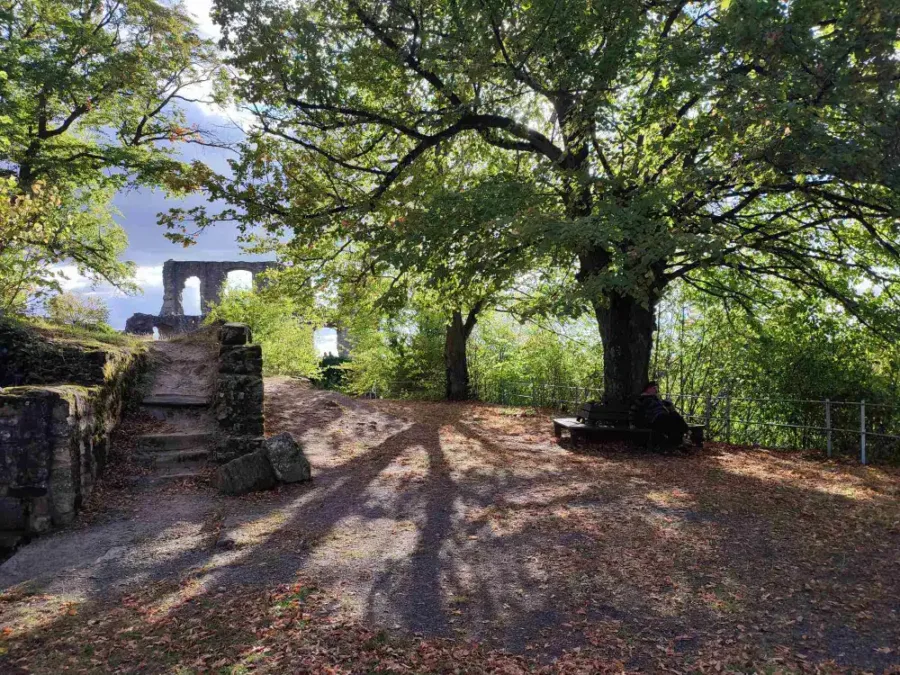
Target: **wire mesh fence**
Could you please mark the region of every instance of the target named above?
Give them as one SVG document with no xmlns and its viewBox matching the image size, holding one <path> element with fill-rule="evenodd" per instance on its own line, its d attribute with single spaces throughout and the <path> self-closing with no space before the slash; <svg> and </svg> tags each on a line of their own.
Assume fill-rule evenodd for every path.
<svg viewBox="0 0 900 675">
<path fill-rule="evenodd" d="M 675 393 L 668 396 L 690 423 L 706 425 L 706 439 L 741 445 L 797 450 L 820 450 L 829 456 L 848 455 L 857 457 L 863 463 L 900 458 L 900 407 L 862 401 L 785 399 L 736 397 L 728 393 Z M 471 387 L 471 398 L 487 403 L 548 409 L 574 415 L 585 402 L 601 400 L 603 392 L 596 384 L 579 384 L 508 380 L 474 380 Z M 444 381 L 423 379 L 415 381 L 381 383 L 372 387 L 368 395 L 379 398 L 442 400 L 445 396 Z"/>
</svg>

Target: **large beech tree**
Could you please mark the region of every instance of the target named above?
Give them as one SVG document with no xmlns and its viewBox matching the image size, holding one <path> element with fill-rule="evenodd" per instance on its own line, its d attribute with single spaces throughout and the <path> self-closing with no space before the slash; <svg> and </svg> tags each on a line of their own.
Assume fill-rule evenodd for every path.
<svg viewBox="0 0 900 675">
<path fill-rule="evenodd" d="M 217 0 L 217 18 L 234 61 L 236 96 L 257 112 L 259 124 L 235 166 L 235 179 L 210 185 L 213 193 L 236 204 L 231 216 L 293 230 L 296 239 L 311 241 L 325 234 L 346 240 L 377 236 L 394 214 L 432 188 L 448 153 L 467 154 L 472 165 L 488 168 L 492 154 L 466 151 L 485 144 L 531 165 L 535 183 L 553 194 L 555 200 L 516 235 L 541 244 L 577 268 L 575 291 L 593 307 L 603 342 L 606 395 L 618 399 L 635 392 L 648 373 L 657 301 L 667 286 L 680 279 L 714 294 L 739 296 L 770 278 L 786 282 L 801 292 L 831 296 L 868 324 L 895 316 L 900 198 L 900 57 L 900 17 L 895 0 L 727 0 L 697 3 L 680 0 L 307 0 Z"/>
</svg>

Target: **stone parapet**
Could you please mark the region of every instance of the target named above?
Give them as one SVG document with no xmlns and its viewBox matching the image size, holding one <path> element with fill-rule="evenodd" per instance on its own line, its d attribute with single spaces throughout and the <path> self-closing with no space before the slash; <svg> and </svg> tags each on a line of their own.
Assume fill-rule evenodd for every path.
<svg viewBox="0 0 900 675">
<path fill-rule="evenodd" d="M 165 338 L 197 330 L 203 325 L 204 317 L 199 315 L 154 315 L 142 313 L 137 313 L 128 318 L 125 325 L 125 333 L 137 335 L 152 335 L 155 327 L 158 331 L 160 337 Z"/>
<path fill-rule="evenodd" d="M 131 359 L 138 347 L 125 347 L 89 340 L 61 339 L 41 336 L 35 329 L 22 324 L 0 321 L 0 387 L 31 385 L 75 384 L 85 386 L 101 385 Z"/>
<path fill-rule="evenodd" d="M 28 335 L 27 329 L 19 328 L 22 348 L 8 356 L 6 372 L 26 371 L 26 375 L 18 379 L 35 384 L 0 388 L 0 549 L 14 547 L 18 542 L 72 521 L 106 464 L 109 435 L 120 419 L 125 405 L 136 389 L 147 362 L 145 347 L 137 343 L 131 346 L 44 343 L 34 334 Z M 59 378 L 60 383 L 45 385 L 43 380 Z"/>
<path fill-rule="evenodd" d="M 250 344 L 252 337 L 249 327 L 243 324 L 228 323 L 221 326 L 218 331 L 219 347 L 218 369 L 215 400 L 215 413 L 220 435 L 214 455 L 217 462 L 222 463 L 257 450 L 264 432 L 264 419 L 263 412 L 264 394 L 262 370 L 262 351 L 259 345 Z"/>
</svg>

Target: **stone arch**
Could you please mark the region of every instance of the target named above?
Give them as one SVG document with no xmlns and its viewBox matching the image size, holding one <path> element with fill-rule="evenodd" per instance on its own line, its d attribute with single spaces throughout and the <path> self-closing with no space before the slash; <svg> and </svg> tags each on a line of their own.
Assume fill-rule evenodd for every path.
<svg viewBox="0 0 900 675">
<path fill-rule="evenodd" d="M 277 266 L 275 262 L 213 261 L 181 261 L 167 260 L 163 266 L 163 304 L 159 316 L 184 315 L 181 291 L 188 278 L 195 276 L 200 280 L 201 315 L 207 314 L 210 306 L 220 300 L 222 289 L 231 271 L 248 271 L 254 278 L 260 273 Z"/>
</svg>

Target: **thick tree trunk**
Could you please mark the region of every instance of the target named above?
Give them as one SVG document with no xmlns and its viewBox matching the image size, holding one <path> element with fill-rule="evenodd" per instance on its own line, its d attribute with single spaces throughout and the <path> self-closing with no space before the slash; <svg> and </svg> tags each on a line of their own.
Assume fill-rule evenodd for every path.
<svg viewBox="0 0 900 675">
<path fill-rule="evenodd" d="M 655 270 L 655 280 L 650 290 L 651 298 L 646 308 L 631 296 L 610 292 L 594 299 L 593 304 L 603 345 L 604 367 L 604 399 L 608 401 L 624 402 L 640 392 L 648 378 L 655 320 L 655 304 L 662 286 L 662 272 L 664 266 L 660 260 Z M 580 142 L 580 151 L 570 155 L 583 175 L 577 189 L 573 189 L 566 198 L 566 215 L 572 220 L 589 216 L 592 210 L 593 196 L 586 176 L 587 166 L 584 161 L 588 151 L 586 141 L 589 136 L 579 132 L 577 125 L 566 138 L 567 148 L 575 141 Z M 611 260 L 609 252 L 600 247 L 579 254 L 580 269 L 576 276 L 579 282 L 587 285 L 607 268 Z"/>
<path fill-rule="evenodd" d="M 444 356 L 446 372 L 446 399 L 451 400 L 469 400 L 469 377 L 467 359 L 467 341 L 477 320 L 477 314 L 480 308 L 480 303 L 472 309 L 464 321 L 461 311 L 455 309 L 452 314 L 451 320 L 446 329 L 445 349 Z"/>
<path fill-rule="evenodd" d="M 593 305 L 603 346 L 604 368 L 604 398 L 609 401 L 623 402 L 640 392 L 648 377 L 655 325 L 656 302 L 661 286 L 653 285 L 650 302 L 645 306 L 630 295 L 608 292 L 594 300 Z M 583 283 L 589 283 L 592 277 L 602 272 L 609 262 L 609 255 L 604 250 L 596 250 L 580 256 L 580 270 L 576 278 Z"/>
<path fill-rule="evenodd" d="M 640 392 L 648 378 L 653 336 L 655 325 L 655 306 L 644 307 L 632 297 L 615 294 L 610 295 L 594 303 L 594 307 L 603 345 L 604 371 L 604 397 L 610 401 L 625 401 Z"/>
</svg>

